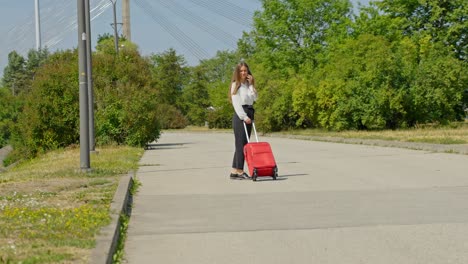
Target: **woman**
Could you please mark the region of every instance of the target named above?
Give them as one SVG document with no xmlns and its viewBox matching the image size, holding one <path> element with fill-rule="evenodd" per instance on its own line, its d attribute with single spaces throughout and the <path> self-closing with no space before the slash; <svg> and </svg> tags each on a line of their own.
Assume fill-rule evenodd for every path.
<svg viewBox="0 0 468 264">
<path fill-rule="evenodd" d="M 257 92 L 255 88 L 255 84 L 254 77 L 252 76 L 248 66 L 245 62 L 241 62 L 236 67 L 233 74 L 229 95 L 235 111 L 233 115 L 232 122 L 235 140 L 235 151 L 233 159 L 232 168 L 230 175 L 230 179 L 251 179 L 251 177 L 244 172 L 244 154 L 243 149 L 245 144 L 247 144 L 247 138 L 243 122 L 246 124 L 249 137 L 250 137 L 252 127 L 252 123 L 254 119 L 254 111 L 253 104 L 257 97 Z"/>
</svg>

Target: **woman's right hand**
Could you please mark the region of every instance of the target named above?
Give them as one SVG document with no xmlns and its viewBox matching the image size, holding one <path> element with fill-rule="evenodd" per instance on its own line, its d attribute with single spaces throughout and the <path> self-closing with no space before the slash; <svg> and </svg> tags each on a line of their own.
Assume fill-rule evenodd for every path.
<svg viewBox="0 0 468 264">
<path fill-rule="evenodd" d="M 254 85 L 254 77 L 251 75 L 247 75 L 246 80 L 248 81 L 249 85 Z"/>
<path fill-rule="evenodd" d="M 247 117 L 244 121 L 246 124 L 251 124 L 251 119 Z"/>
</svg>

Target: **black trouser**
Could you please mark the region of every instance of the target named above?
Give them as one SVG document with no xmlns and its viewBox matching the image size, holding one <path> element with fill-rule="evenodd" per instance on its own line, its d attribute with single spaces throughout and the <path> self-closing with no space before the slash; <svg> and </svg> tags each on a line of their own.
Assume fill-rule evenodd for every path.
<svg viewBox="0 0 468 264">
<path fill-rule="evenodd" d="M 232 119 L 232 124 L 234 132 L 235 142 L 235 151 L 233 159 L 232 168 L 243 170 L 244 166 L 244 155 L 243 148 L 247 143 L 247 137 L 245 131 L 244 124 L 243 126 L 244 121 L 239 118 L 235 112 Z M 243 105 L 243 108 L 249 118 L 253 121 L 254 119 L 254 110 L 253 106 Z M 252 124 L 247 124 L 247 131 L 250 138 L 252 128 Z"/>
</svg>

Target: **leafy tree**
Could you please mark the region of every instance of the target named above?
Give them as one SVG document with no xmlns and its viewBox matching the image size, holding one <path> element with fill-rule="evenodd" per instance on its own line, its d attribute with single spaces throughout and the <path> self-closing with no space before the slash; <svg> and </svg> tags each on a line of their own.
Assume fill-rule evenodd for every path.
<svg viewBox="0 0 468 264">
<path fill-rule="evenodd" d="M 245 34 L 239 46 L 247 53 L 253 49 L 256 57 L 270 69 L 279 69 L 281 74 L 286 74 L 290 70 L 297 73 L 302 65 L 306 63 L 314 68 L 319 62 L 318 56 L 330 42 L 338 41 L 347 35 L 348 25 L 350 21 L 351 5 L 348 0 L 262 0 L 263 10 L 255 13 L 254 18 L 254 30 L 248 34 Z"/>
<path fill-rule="evenodd" d="M 25 59 L 15 51 L 14 51 L 9 54 L 9 62 L 5 69 L 3 81 L 5 88 L 2 88 L 0 102 L 0 146 L 2 146 L 8 142 L 18 120 L 19 112 L 22 110 L 25 93 L 30 90 L 31 81 L 33 80 L 35 72 L 47 58 L 48 52 L 46 49 L 37 51 L 32 48 L 28 53 L 28 60 Z M 11 90 L 9 93 L 7 89 Z"/>
<path fill-rule="evenodd" d="M 241 54 L 251 54 L 259 70 L 256 80 L 267 79 L 261 86 L 258 106 L 258 119 L 266 130 L 313 126 L 339 130 L 346 129 L 375 129 L 404 127 L 421 122 L 439 122 L 458 119 L 463 113 L 463 90 L 460 83 L 466 82 L 466 65 L 449 59 L 450 50 L 457 50 L 456 58 L 464 60 L 462 50 L 466 36 L 465 30 L 466 16 L 465 5 L 459 1 L 453 4 L 446 1 L 377 1 L 362 9 L 354 24 L 350 22 L 345 3 L 338 1 L 278 1 L 264 1 L 264 10 L 256 13 L 253 31 L 245 34 L 239 45 Z M 306 40 L 297 42 L 297 36 L 301 36 Z M 454 11 L 449 15 L 444 9 Z M 275 100 L 264 101 L 265 97 Z M 450 25 L 456 26 L 450 32 Z"/>
<path fill-rule="evenodd" d="M 150 56 L 151 69 L 154 82 L 154 87 L 157 91 L 158 95 L 156 99 L 155 99 L 159 107 L 159 112 L 162 128 L 180 128 L 185 127 L 189 122 L 183 114 L 183 110 L 187 108 L 182 98 L 182 95 L 184 86 L 187 82 L 189 74 L 184 57 L 180 55 L 177 55 L 175 49 L 169 49 L 168 51 Z"/>
<path fill-rule="evenodd" d="M 14 127 L 17 122 L 17 118 L 21 108 L 21 98 L 12 95 L 10 90 L 6 88 L 0 88 L 0 148 L 8 144 Z"/>
<path fill-rule="evenodd" d="M 240 62 L 241 56 L 237 52 L 233 51 L 218 51 L 214 57 L 210 59 L 204 60 L 201 61 L 199 66 L 204 69 L 204 75 L 206 75 L 207 80 L 210 84 L 214 82 L 221 82 L 225 84 L 229 84 L 231 82 L 232 74 L 236 65 Z"/>
<path fill-rule="evenodd" d="M 284 129 L 294 128 L 296 123 L 296 115 L 292 107 L 292 96 L 295 85 L 291 82 L 275 79 L 268 79 L 263 85 L 256 81 L 257 85 L 262 88 L 258 90 L 259 98 L 256 104 L 256 109 L 255 120 L 258 125 L 258 127 L 264 131 L 277 131 Z M 257 81 L 261 78 L 258 74 Z"/>
<path fill-rule="evenodd" d="M 296 126 L 302 128 L 309 128 L 320 127 L 318 120 L 318 113 L 319 113 L 317 101 L 317 93 L 316 88 L 319 84 L 315 84 L 309 79 L 314 79 L 311 74 L 306 78 L 303 76 L 297 79 L 296 85 L 292 95 L 292 107 L 297 116 L 296 122 Z"/>
<path fill-rule="evenodd" d="M 150 58 L 153 65 L 153 77 L 156 81 L 156 85 L 160 90 L 160 102 L 176 106 L 179 110 L 181 107 L 181 97 L 184 84 L 188 75 L 186 64 L 184 57 L 180 55 L 177 55 L 175 50 L 171 48 L 167 51 L 162 53 L 152 55 Z"/>
<path fill-rule="evenodd" d="M 363 34 L 356 39 L 350 39 L 346 42 L 335 47 L 327 64 L 314 73 L 306 84 L 299 85 L 294 94 L 293 105 L 295 110 L 299 115 L 298 124 L 306 123 L 334 130 L 357 129 L 374 129 L 395 128 L 411 126 L 417 123 L 438 122 L 443 122 L 460 119 L 463 115 L 462 105 L 464 85 L 467 81 L 468 75 L 465 64 L 451 56 L 448 48 L 440 47 L 433 47 L 430 41 L 416 43 L 408 38 L 404 38 L 400 41 L 391 43 L 383 37 Z"/>
<path fill-rule="evenodd" d="M 209 99 L 206 76 L 203 67 L 194 67 L 190 75 L 191 79 L 184 89 L 182 95 L 185 107 L 184 111 L 185 115 L 190 123 L 194 125 L 202 125 L 208 120 L 206 116 L 208 107 L 210 106 Z"/>
<path fill-rule="evenodd" d="M 231 51 L 220 51 L 212 58 L 201 62 L 199 66 L 203 70 L 207 80 L 207 88 L 209 96 L 209 100 L 210 106 L 207 114 L 207 118 L 210 128 L 230 128 L 232 124 L 232 118 L 233 110 L 230 101 L 228 100 L 228 96 L 232 75 L 234 68 L 239 62 L 241 57 L 237 52 Z"/>
<path fill-rule="evenodd" d="M 344 43 L 337 46 L 328 63 L 315 74 L 312 86 L 302 86 L 301 90 L 296 92 L 294 105 L 295 109 L 300 115 L 301 122 L 319 122 L 318 126 L 335 130 L 352 129 L 379 129 L 389 127 L 393 118 L 403 115 L 403 101 L 405 90 L 395 85 L 394 81 L 398 79 L 399 74 L 394 53 L 389 42 L 383 38 L 370 35 L 361 35 L 356 40 L 350 39 Z"/>
<path fill-rule="evenodd" d="M 360 10 L 359 14 L 355 18 L 355 22 L 352 26 L 352 35 L 355 39 L 360 35 L 365 34 L 369 34 L 378 36 L 382 36 L 392 43 L 401 40 L 404 35 L 403 33 L 406 22 L 406 19 L 403 17 L 393 17 L 383 13 L 381 9 L 372 1 L 369 6 L 363 7 Z"/>
<path fill-rule="evenodd" d="M 27 60 L 15 51 L 10 52 L 8 61 L 8 65 L 5 67 L 3 81 L 3 85 L 8 88 L 12 89 L 12 94 L 16 95 L 22 92 L 25 92 L 29 90 L 31 82 L 34 77 L 36 71 L 47 58 L 49 55 L 48 49 L 42 49 L 38 51 L 33 49 L 28 51 Z"/>
<path fill-rule="evenodd" d="M 430 36 L 432 41 L 439 42 L 450 47 L 458 59 L 467 60 L 468 52 L 468 3 L 464 0 L 384 0 L 380 1 L 376 1 L 376 5 L 386 14 L 394 18 L 399 18 L 404 21 L 403 28 L 406 35 L 417 35 L 421 34 Z"/>
<path fill-rule="evenodd" d="M 468 67 L 467 63 L 454 58 L 448 48 L 439 43 L 429 48 L 422 56 L 414 74 L 414 78 L 410 85 L 411 105 L 408 119 L 411 124 L 433 122 L 446 123 L 450 121 L 460 120 L 465 117 L 463 106 L 464 95 L 468 78 Z"/>
<path fill-rule="evenodd" d="M 115 49 L 115 45 L 114 36 L 108 33 L 101 35 L 98 36 L 96 49 L 97 53 L 102 53 L 116 55 Z M 122 36 L 119 36 L 118 45 L 119 52 L 125 50 L 130 50 L 135 51 L 138 49 L 137 45 L 126 39 Z"/>
<path fill-rule="evenodd" d="M 107 144 L 111 143 L 124 144 L 135 146 L 144 146 L 148 143 L 157 139 L 160 135 L 161 119 L 158 114 L 160 106 L 157 101 L 159 91 L 155 87 L 155 83 L 151 75 L 151 64 L 138 53 L 137 49 L 128 44 L 126 48 L 119 50 L 119 56 L 115 56 L 114 50 L 101 50 L 96 53 L 93 59 L 94 69 L 95 111 L 96 135 L 96 139 L 99 144 Z"/>
<path fill-rule="evenodd" d="M 29 84 L 29 79 L 25 67 L 26 62 L 24 58 L 15 51 L 13 51 L 8 54 L 8 64 L 4 70 L 3 82 L 3 86 L 12 90 L 12 94 L 15 95 L 22 91 L 26 89 Z"/>
<path fill-rule="evenodd" d="M 32 83 L 31 90 L 25 97 L 25 105 L 23 110 L 19 116 L 17 129 L 12 137 L 13 146 L 16 152 L 20 152 L 26 157 L 30 157 L 35 155 L 40 152 L 79 143 L 78 108 L 78 96 L 77 59 L 77 52 L 65 51 L 53 54 L 50 58 L 50 61 L 39 68 Z"/>
<path fill-rule="evenodd" d="M 299 116 L 299 108 L 291 107 L 296 103 L 294 98 L 298 95 L 297 91 L 306 87 L 310 87 L 308 76 L 314 73 L 318 67 L 326 62 L 330 56 L 330 46 L 335 46 L 345 41 L 350 34 L 351 18 L 352 11 L 350 2 L 346 0 L 278 0 L 268 1 L 264 0 L 263 5 L 263 10 L 256 12 L 254 16 L 254 30 L 245 34 L 238 44 L 240 54 L 251 55 L 250 66 L 255 68 L 255 75 L 259 93 L 259 99 L 256 105 L 256 120 L 259 128 L 267 131 L 301 127 L 311 125 L 312 119 Z"/>
<path fill-rule="evenodd" d="M 134 146 L 144 146 L 149 142 L 156 140 L 160 134 L 160 119 L 158 115 L 161 111 L 156 100 L 158 91 L 154 87 L 154 83 L 150 72 L 151 65 L 148 60 L 140 56 L 136 49 L 127 48 L 121 50 L 120 56 L 111 53 L 99 52 L 93 58 L 95 103 L 96 139 L 98 144 L 126 144 Z M 13 157 L 31 157 L 41 152 L 74 144 L 79 144 L 79 125 L 78 64 L 77 50 L 57 52 L 51 55 L 47 61 L 38 69 L 32 82 L 31 91 L 25 95 L 25 105 L 11 138 L 14 148 Z"/>
<path fill-rule="evenodd" d="M 34 75 L 36 71 L 47 59 L 50 54 L 47 48 L 38 50 L 32 49 L 28 52 L 27 56 L 27 60 L 25 64 L 25 67 L 26 71 L 32 80 L 34 77 Z"/>
</svg>

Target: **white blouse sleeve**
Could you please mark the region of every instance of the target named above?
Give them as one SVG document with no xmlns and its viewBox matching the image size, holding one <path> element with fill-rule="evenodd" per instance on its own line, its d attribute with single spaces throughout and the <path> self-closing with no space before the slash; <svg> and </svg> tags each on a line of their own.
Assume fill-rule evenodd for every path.
<svg viewBox="0 0 468 264">
<path fill-rule="evenodd" d="M 235 82 L 233 82 L 231 86 L 231 94 L 232 104 L 237 115 L 240 119 L 245 121 L 248 117 L 243 108 L 240 96 L 240 92 L 238 90 L 236 94 L 232 94 L 235 88 Z"/>
</svg>

